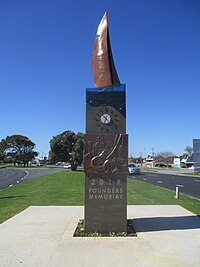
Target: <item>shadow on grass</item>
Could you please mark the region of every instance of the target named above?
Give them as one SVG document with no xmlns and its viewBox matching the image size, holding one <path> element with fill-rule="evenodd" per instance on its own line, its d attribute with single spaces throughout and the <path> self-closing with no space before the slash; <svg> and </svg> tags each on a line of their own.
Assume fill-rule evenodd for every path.
<svg viewBox="0 0 200 267">
<path fill-rule="evenodd" d="M 139 218 L 133 219 L 133 223 L 136 230 L 136 232 L 146 232 L 157 231 L 176 230 L 185 230 L 196 229 L 200 229 L 200 219 L 199 217 L 194 215 L 195 216 L 188 216 L 168 217 L 161 217 L 143 218 Z"/>
<path fill-rule="evenodd" d="M 24 196 L 3 196 L 5 197 L 0 197 L 0 199 L 11 199 L 15 198 L 26 197 Z"/>
</svg>

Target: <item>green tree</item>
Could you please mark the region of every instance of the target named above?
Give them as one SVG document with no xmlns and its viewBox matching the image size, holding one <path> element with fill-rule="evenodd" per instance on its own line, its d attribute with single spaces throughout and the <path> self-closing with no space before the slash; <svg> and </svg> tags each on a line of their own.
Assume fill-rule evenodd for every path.
<svg viewBox="0 0 200 267">
<path fill-rule="evenodd" d="M 187 159 L 187 158 L 192 156 L 193 152 L 193 148 L 189 146 L 186 146 L 184 150 L 184 153 L 180 156 L 181 160 L 183 159 Z"/>
<path fill-rule="evenodd" d="M 74 132 L 70 131 L 66 131 L 53 137 L 50 141 L 50 159 L 52 163 L 55 163 L 60 161 L 63 162 L 70 162 L 72 170 L 76 170 L 78 165 L 82 163 L 83 159 L 83 150 L 84 146 L 83 137 L 84 137 L 83 133 L 79 133 L 75 134 Z"/>
<path fill-rule="evenodd" d="M 5 156 L 3 144 L 4 143 L 0 142 L 0 162 L 4 160 Z"/>
<path fill-rule="evenodd" d="M 155 162 L 163 162 L 167 164 L 172 164 L 175 157 L 175 154 L 173 152 L 169 151 L 163 151 L 165 152 L 160 152 L 156 154 L 155 159 L 154 157 Z"/>
<path fill-rule="evenodd" d="M 191 156 L 193 152 L 193 148 L 189 146 L 186 146 L 185 150 L 184 148 L 185 153 L 187 156 Z"/>
<path fill-rule="evenodd" d="M 28 166 L 28 162 L 32 160 L 35 157 L 33 156 L 37 156 L 39 154 L 37 152 L 33 151 L 35 147 L 35 143 L 32 142 L 28 137 L 21 135 L 14 135 L 10 136 L 7 136 L 5 140 L 4 138 L 1 142 L 1 145 L 6 156 L 7 157 L 11 158 L 14 164 L 14 165 L 18 162 L 22 162 L 24 166 Z"/>
</svg>

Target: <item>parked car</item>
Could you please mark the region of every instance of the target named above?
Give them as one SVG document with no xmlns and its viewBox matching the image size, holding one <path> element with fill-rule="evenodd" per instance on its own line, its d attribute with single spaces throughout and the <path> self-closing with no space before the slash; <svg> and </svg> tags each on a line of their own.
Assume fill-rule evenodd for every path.
<svg viewBox="0 0 200 267">
<path fill-rule="evenodd" d="M 192 165 L 192 166 L 187 169 L 191 170 L 194 170 L 194 165 Z"/>
<path fill-rule="evenodd" d="M 133 163 L 129 163 L 128 166 L 129 174 L 141 174 L 141 170 L 140 167 Z"/>
<path fill-rule="evenodd" d="M 66 169 L 71 169 L 71 164 L 69 162 L 67 165 L 66 163 L 63 167 Z"/>
<path fill-rule="evenodd" d="M 163 163 L 157 163 L 153 166 L 156 167 L 161 167 L 159 168 L 167 167 L 167 165 Z"/>
<path fill-rule="evenodd" d="M 181 168 L 187 168 L 187 165 L 185 163 L 181 163 Z"/>
<path fill-rule="evenodd" d="M 62 166 L 66 164 L 66 162 L 58 162 L 54 165 L 58 166 Z"/>
</svg>

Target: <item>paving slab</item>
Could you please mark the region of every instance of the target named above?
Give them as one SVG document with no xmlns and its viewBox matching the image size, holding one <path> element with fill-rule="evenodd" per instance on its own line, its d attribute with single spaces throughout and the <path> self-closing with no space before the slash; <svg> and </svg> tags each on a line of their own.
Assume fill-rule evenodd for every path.
<svg viewBox="0 0 200 267">
<path fill-rule="evenodd" d="M 185 266 L 200 267 L 200 218 L 187 210 L 177 205 L 137 205 L 135 206 L 128 206 L 128 218 L 134 220 L 134 225 L 137 233 L 137 237 L 73 237 L 73 234 L 79 220 L 84 218 L 84 207 L 80 206 L 32 206 L 0 225 L 0 267 L 16 267 L 20 266 L 33 267 L 77 267 L 81 266 L 86 267 L 115 267 L 120 266 L 153 267 L 158 266 L 183 267 Z"/>
</svg>

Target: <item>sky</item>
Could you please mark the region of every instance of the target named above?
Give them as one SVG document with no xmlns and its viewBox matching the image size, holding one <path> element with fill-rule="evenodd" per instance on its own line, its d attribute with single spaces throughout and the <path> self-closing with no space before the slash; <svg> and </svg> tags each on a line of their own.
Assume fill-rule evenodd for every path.
<svg viewBox="0 0 200 267">
<path fill-rule="evenodd" d="M 129 156 L 144 156 L 165 151 L 170 151 L 177 155 L 182 154 L 186 146 L 192 146 L 192 139 L 200 137 L 200 39 L 200 0 L 46 0 L 0 0 L 0 140 L 14 134 L 25 135 L 36 144 L 36 149 L 43 156 L 48 154 L 50 138 L 70 129 L 75 132 L 85 132 L 86 88 L 94 87 L 91 63 L 93 45 L 98 25 L 105 11 L 108 11 L 109 26 L 111 45 L 115 64 L 121 83 L 126 84 L 127 112 L 127 132 L 129 136 Z"/>
</svg>

